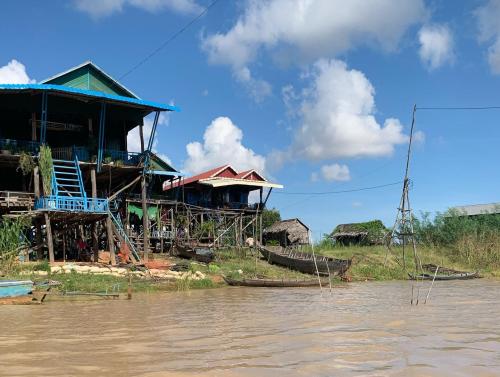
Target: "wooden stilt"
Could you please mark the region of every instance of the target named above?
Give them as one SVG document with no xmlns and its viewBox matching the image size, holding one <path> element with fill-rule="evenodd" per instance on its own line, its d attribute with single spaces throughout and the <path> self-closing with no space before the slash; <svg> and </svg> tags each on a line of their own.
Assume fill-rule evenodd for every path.
<svg viewBox="0 0 500 377">
<path fill-rule="evenodd" d="M 50 219 L 49 215 L 45 211 L 44 215 L 46 228 L 47 246 L 48 246 L 49 260 L 50 263 L 54 263 L 55 260 L 54 253 L 53 238 Z"/>
<path fill-rule="evenodd" d="M 148 215 L 147 196 L 147 184 L 145 175 L 142 176 L 141 185 L 142 206 L 143 216 L 143 242 L 144 260 L 148 262 L 149 252 L 149 219 Z"/>
<path fill-rule="evenodd" d="M 43 259 L 43 242 L 41 221 L 39 220 L 35 220 L 36 232 L 37 256 L 37 260 L 39 261 Z"/>
<path fill-rule="evenodd" d="M 143 124 L 139 125 L 140 144 L 141 148 L 141 153 L 145 152 L 144 151 L 144 139 L 143 128 Z"/>
<path fill-rule="evenodd" d="M 112 220 L 110 216 L 108 216 L 106 220 L 107 235 L 109 252 L 110 252 L 110 261 L 111 265 L 116 265 L 116 258 L 115 251 L 114 236 L 112 228 Z"/>
<path fill-rule="evenodd" d="M 97 226 L 97 222 L 93 222 L 91 229 L 92 235 L 92 246 L 93 262 L 97 263 L 98 261 L 99 248 L 98 241 Z M 97 198 L 97 192 L 96 175 L 96 171 L 93 167 L 91 170 L 91 178 L 92 194 L 92 198 Z"/>
<path fill-rule="evenodd" d="M 33 112 L 32 115 L 32 141 L 36 141 L 37 136 L 36 127 L 36 112 Z"/>
</svg>

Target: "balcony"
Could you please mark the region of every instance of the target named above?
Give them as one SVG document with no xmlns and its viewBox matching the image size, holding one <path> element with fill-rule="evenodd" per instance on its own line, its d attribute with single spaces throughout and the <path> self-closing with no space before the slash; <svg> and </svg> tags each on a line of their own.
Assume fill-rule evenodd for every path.
<svg viewBox="0 0 500 377">
<path fill-rule="evenodd" d="M 78 212 L 97 213 L 107 213 L 109 209 L 108 199 L 96 198 L 75 197 L 63 196 L 45 196 L 37 199 L 35 203 L 35 209 L 40 209 L 52 211 Z"/>
<path fill-rule="evenodd" d="M 107 149 L 104 149 L 103 154 L 103 164 L 112 164 L 118 166 L 124 165 L 127 166 L 137 166 L 141 162 L 142 154 L 137 152 L 131 152 Z M 76 156 L 80 162 L 95 162 L 96 157 L 90 154 L 88 148 L 80 146 L 71 146 L 73 147 L 52 148 L 52 154 L 53 158 L 63 160 L 74 160 Z"/>
<path fill-rule="evenodd" d="M 38 155 L 40 148 L 40 143 L 35 141 L 30 141 L 11 139 L 0 139 L 0 153 L 3 155 L 16 155 L 22 152 L 32 155 Z"/>
</svg>

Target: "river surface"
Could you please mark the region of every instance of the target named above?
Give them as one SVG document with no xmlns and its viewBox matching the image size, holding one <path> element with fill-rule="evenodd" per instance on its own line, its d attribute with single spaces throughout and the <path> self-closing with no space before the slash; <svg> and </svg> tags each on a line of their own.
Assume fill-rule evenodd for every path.
<svg viewBox="0 0 500 377">
<path fill-rule="evenodd" d="M 133 300 L 55 301 L 38 306 L 0 306 L 0 376 L 7 376 L 218 376 L 273 376 L 500 376 L 500 281 L 483 280 L 436 282 L 426 305 L 411 306 L 409 302 L 411 294 L 411 282 L 351 283 L 345 288 L 336 288 L 332 291 L 315 289 L 230 288 L 144 295 L 135 295 Z M 429 285 L 425 284 L 420 295 L 423 300 Z"/>
</svg>

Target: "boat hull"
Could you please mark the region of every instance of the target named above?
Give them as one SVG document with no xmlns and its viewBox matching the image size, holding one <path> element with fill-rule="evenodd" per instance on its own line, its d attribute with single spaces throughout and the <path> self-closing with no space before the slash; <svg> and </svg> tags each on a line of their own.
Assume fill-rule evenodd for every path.
<svg viewBox="0 0 500 377">
<path fill-rule="evenodd" d="M 214 256 L 212 251 L 208 252 L 202 248 L 194 248 L 182 245 L 176 245 L 176 249 L 177 255 L 183 258 L 192 259 L 196 261 L 209 264 L 208 263 L 212 262 Z"/>
<path fill-rule="evenodd" d="M 430 274 L 410 275 L 410 279 L 415 280 L 434 280 L 438 281 L 461 280 L 467 280 L 471 279 L 480 278 L 479 274 L 476 272 L 467 272 L 469 273 L 464 272 L 459 274 L 439 275 L 439 274 L 434 277 L 434 274 Z"/>
<path fill-rule="evenodd" d="M 260 287 L 310 287 L 319 286 L 320 282 L 316 279 L 306 280 L 290 280 L 268 279 L 244 279 L 240 280 L 232 279 L 227 277 L 223 277 L 225 281 L 228 285 L 235 286 Z M 325 286 L 329 284 L 328 281 L 322 281 L 321 284 Z"/>
<path fill-rule="evenodd" d="M 23 281 L 0 281 L 0 298 L 18 297 L 27 295 L 31 293 L 33 289 L 33 282 L 29 280 Z"/>
<path fill-rule="evenodd" d="M 316 263 L 311 254 L 303 253 L 286 253 L 277 250 L 275 251 L 261 246 L 260 251 L 264 258 L 270 263 L 284 266 L 297 271 L 309 274 L 318 274 L 325 276 L 343 276 L 351 266 L 351 260 L 340 259 L 324 257 L 316 257 Z"/>
</svg>

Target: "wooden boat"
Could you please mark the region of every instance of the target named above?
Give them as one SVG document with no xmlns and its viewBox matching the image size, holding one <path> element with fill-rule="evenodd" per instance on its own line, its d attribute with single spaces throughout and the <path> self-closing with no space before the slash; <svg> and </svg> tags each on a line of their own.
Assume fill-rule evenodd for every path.
<svg viewBox="0 0 500 377">
<path fill-rule="evenodd" d="M 204 263 L 209 263 L 213 261 L 214 255 L 212 250 L 207 248 L 199 247 L 191 247 L 186 245 L 178 244 L 176 246 L 177 255 L 184 258 L 191 259 Z"/>
<path fill-rule="evenodd" d="M 465 280 L 477 278 L 481 278 L 478 272 L 471 272 L 461 271 L 443 267 L 438 266 L 431 264 L 425 264 L 421 266 L 425 272 L 417 275 L 409 274 L 410 279 L 415 280 L 438 280 L 442 281 L 449 280 Z"/>
<path fill-rule="evenodd" d="M 33 281 L 29 280 L 5 280 L 0 282 L 0 298 L 5 298 L 25 296 L 29 295 L 33 290 Z"/>
<path fill-rule="evenodd" d="M 223 276 L 224 279 L 227 284 L 233 286 L 261 287 L 308 287 L 319 286 L 319 282 L 318 279 L 300 280 L 260 279 L 246 279 L 238 280 Z M 328 286 L 329 282 L 323 279 L 321 283 L 324 286 Z"/>
<path fill-rule="evenodd" d="M 329 274 L 332 276 L 343 276 L 351 266 L 352 260 L 334 258 L 323 256 L 316 256 L 316 264 L 312 254 L 308 253 L 298 252 L 291 250 L 287 250 L 281 247 L 268 247 L 260 247 L 260 251 L 264 258 L 270 263 L 287 267 L 291 269 L 310 274 L 316 274 L 318 269 L 319 274 L 324 276 Z"/>
</svg>

